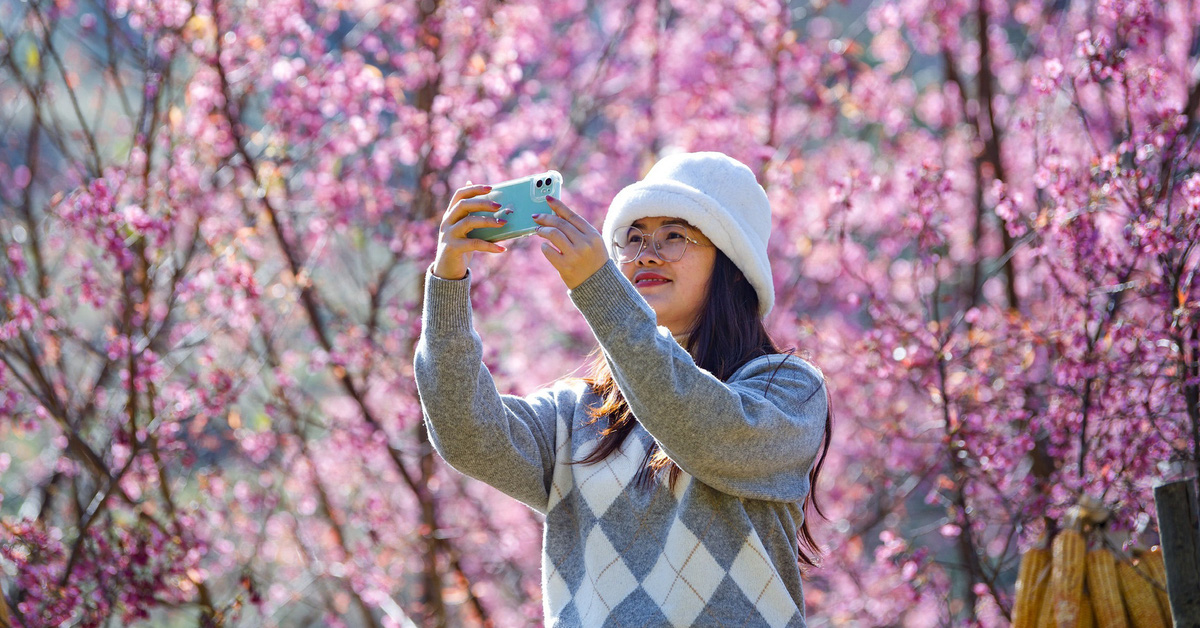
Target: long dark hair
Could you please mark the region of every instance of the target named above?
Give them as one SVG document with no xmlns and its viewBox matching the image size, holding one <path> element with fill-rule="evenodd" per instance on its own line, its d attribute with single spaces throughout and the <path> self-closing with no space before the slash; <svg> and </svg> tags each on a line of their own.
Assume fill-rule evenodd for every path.
<svg viewBox="0 0 1200 628">
<path fill-rule="evenodd" d="M 758 313 L 759 300 L 756 292 L 744 275 L 723 252 L 718 249 L 703 308 L 688 336 L 685 348 L 693 357 L 696 364 L 724 382 L 743 365 L 756 357 L 785 353 L 771 339 Z M 601 400 L 601 404 L 588 410 L 593 422 L 608 420 L 596 449 L 574 464 L 595 464 L 619 449 L 636 424 L 636 420 L 615 381 L 602 352 L 598 348 L 594 353 L 590 374 L 585 380 Z M 643 486 L 652 482 L 663 472 L 667 472 L 669 485 L 673 488 L 682 470 L 655 443 L 646 455 L 636 481 Z M 825 518 L 815 497 L 817 482 L 831 442 L 832 406 L 828 405 L 822 449 L 816 463 L 809 474 L 810 490 L 801 507 L 806 514 L 810 505 Z M 798 536 L 798 560 L 809 566 L 815 566 L 817 556 L 821 553 L 809 526 L 809 518 L 805 516 Z"/>
</svg>

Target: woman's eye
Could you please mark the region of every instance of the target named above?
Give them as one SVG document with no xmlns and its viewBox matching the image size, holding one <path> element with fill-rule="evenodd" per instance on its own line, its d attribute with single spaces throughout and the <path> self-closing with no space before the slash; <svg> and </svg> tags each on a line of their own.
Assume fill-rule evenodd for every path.
<svg viewBox="0 0 1200 628">
<path fill-rule="evenodd" d="M 676 240 L 683 239 L 684 235 L 678 232 L 670 232 L 666 234 L 666 240 Z"/>
<path fill-rule="evenodd" d="M 641 243 L 643 237 L 636 235 L 629 236 L 627 244 L 638 245 Z"/>
</svg>

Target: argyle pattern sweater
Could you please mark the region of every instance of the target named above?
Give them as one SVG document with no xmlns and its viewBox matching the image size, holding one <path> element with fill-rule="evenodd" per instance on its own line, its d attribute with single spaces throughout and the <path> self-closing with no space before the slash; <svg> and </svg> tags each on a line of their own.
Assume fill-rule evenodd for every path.
<svg viewBox="0 0 1200 628">
<path fill-rule="evenodd" d="M 803 520 L 801 503 L 810 490 L 808 475 L 822 442 L 827 403 L 823 377 L 815 367 L 793 356 L 766 356 L 747 363 L 724 383 L 696 365 L 690 355 L 656 322 L 653 311 L 611 261 L 569 294 L 588 322 L 638 423 L 619 451 L 597 464 L 568 464 L 594 451 L 603 421 L 589 425 L 588 409 L 601 401 L 582 380 L 568 380 L 525 398 L 499 394 L 482 359 L 482 344 L 472 325 L 468 278 L 452 282 L 427 274 L 423 328 L 415 359 L 415 372 L 424 414 L 434 448 L 455 469 L 490 484 L 545 515 L 542 561 L 543 602 L 546 626 L 734 626 L 805 627 L 804 600 L 797 558 L 797 531 Z M 656 442 L 683 471 L 673 490 L 664 476 L 650 487 L 635 481 L 646 452 Z"/>
</svg>

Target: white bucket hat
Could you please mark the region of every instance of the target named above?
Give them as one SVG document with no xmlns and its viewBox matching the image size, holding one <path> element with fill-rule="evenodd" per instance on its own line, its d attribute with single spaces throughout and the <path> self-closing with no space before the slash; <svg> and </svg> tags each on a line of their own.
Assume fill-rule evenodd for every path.
<svg viewBox="0 0 1200 628">
<path fill-rule="evenodd" d="M 603 225 L 605 243 L 610 243 L 616 230 L 642 218 L 661 216 L 683 219 L 699 230 L 740 269 L 759 296 L 759 316 L 764 316 L 772 309 L 775 297 L 767 245 L 771 230 L 771 211 L 767 195 L 748 166 L 718 151 L 670 155 L 658 161 L 642 180 L 621 190 L 612 201 Z"/>
</svg>

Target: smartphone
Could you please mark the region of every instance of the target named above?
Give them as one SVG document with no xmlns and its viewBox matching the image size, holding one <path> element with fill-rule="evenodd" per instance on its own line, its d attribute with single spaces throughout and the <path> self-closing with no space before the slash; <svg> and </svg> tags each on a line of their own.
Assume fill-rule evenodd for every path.
<svg viewBox="0 0 1200 628">
<path fill-rule="evenodd" d="M 499 227 L 479 228 L 468 232 L 467 236 L 493 242 L 522 237 L 532 234 L 538 226 L 532 219 L 534 213 L 553 213 L 546 200 L 547 195 L 559 198 L 561 194 L 562 176 L 556 171 L 551 170 L 545 172 L 516 179 L 493 185 L 490 193 L 481 197 L 500 204 L 500 208 L 494 212 L 473 212 L 472 215 L 490 215 L 507 220 L 507 224 Z"/>
</svg>

